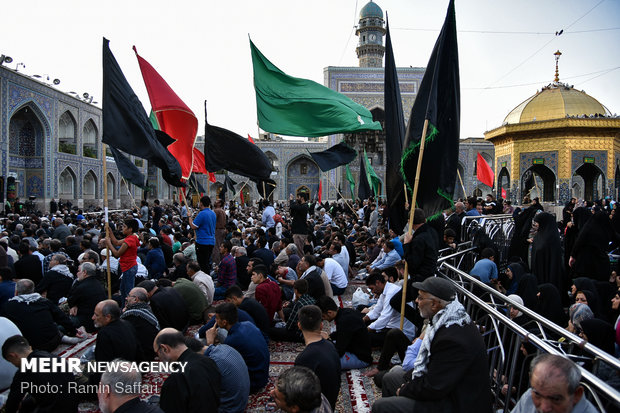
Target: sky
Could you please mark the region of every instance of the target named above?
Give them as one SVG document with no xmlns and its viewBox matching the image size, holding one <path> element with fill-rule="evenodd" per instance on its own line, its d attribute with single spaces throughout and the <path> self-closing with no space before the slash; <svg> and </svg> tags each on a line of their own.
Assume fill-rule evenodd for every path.
<svg viewBox="0 0 620 413">
<path fill-rule="evenodd" d="M 231 130 L 243 136 L 257 134 L 256 106 L 248 35 L 269 60 L 289 75 L 310 79 L 322 84 L 326 66 L 359 66 L 355 50 L 359 39 L 354 32 L 359 20 L 359 12 L 368 0 L 223 0 L 216 2 L 208 0 L 134 0 L 97 2 L 80 0 L 7 1 L 2 7 L 3 22 L 0 26 L 0 53 L 13 57 L 10 69 L 18 66 L 21 73 L 61 79 L 57 89 L 66 92 L 89 93 L 101 105 L 102 66 L 101 61 L 102 36 L 110 39 L 110 47 L 125 75 L 148 112 L 150 105 L 132 45 L 157 70 L 199 119 L 199 135 L 204 131 L 204 101 L 207 101 L 209 123 Z M 560 80 L 596 98 L 613 113 L 620 113 L 620 0 L 456 0 L 456 18 L 458 35 L 461 89 L 461 138 L 482 137 L 484 132 L 500 126 L 505 116 L 520 103 L 553 81 L 555 69 L 554 51 L 562 51 L 559 66 Z M 425 67 L 445 17 L 448 0 L 377 0 L 377 4 L 388 14 L 397 67 Z"/>
</svg>

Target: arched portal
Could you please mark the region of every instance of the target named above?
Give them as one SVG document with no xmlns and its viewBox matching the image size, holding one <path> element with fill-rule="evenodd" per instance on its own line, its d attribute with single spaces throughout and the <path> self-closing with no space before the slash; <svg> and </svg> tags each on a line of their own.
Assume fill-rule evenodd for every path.
<svg viewBox="0 0 620 413">
<path fill-rule="evenodd" d="M 317 197 L 319 185 L 319 169 L 316 163 L 310 158 L 304 155 L 301 155 L 290 162 L 287 167 L 287 173 L 286 177 L 287 181 L 287 194 L 297 193 L 298 188 L 304 186 L 308 188 L 309 194 L 313 199 Z"/>
<path fill-rule="evenodd" d="M 501 197 L 502 187 L 506 192 L 506 198 L 509 199 L 510 195 L 510 175 L 506 167 L 503 167 L 500 172 L 498 176 L 498 197 Z"/>
<path fill-rule="evenodd" d="M 32 197 L 43 198 L 45 193 L 44 184 L 44 155 L 46 136 L 45 129 L 32 106 L 27 105 L 16 112 L 11 118 L 9 124 L 9 171 L 15 178 L 15 197 Z"/>
<path fill-rule="evenodd" d="M 115 179 L 112 173 L 108 173 L 107 178 L 107 183 L 108 199 L 112 199 L 114 200 L 118 198 L 118 195 L 116 190 Z"/>
<path fill-rule="evenodd" d="M 76 194 L 77 181 L 76 177 L 71 168 L 67 167 L 62 172 L 59 177 L 58 187 L 59 187 L 59 199 L 70 200 L 75 203 L 76 198 L 75 194 Z"/>
<path fill-rule="evenodd" d="M 533 165 L 524 172 L 521 178 L 521 182 L 522 192 L 521 197 L 529 196 L 532 199 L 537 197 L 546 202 L 553 202 L 555 199 L 555 184 L 556 180 L 554 172 L 544 165 Z"/>
<path fill-rule="evenodd" d="M 585 163 L 576 169 L 574 175 L 578 175 L 582 178 L 584 183 L 583 194 L 583 198 L 588 201 L 599 199 L 604 196 L 605 180 L 605 175 L 596 165 L 589 163 Z"/>
<path fill-rule="evenodd" d="M 242 205 L 252 205 L 251 193 L 251 189 L 248 185 L 244 185 L 241 190 L 240 193 L 240 201 Z"/>
<path fill-rule="evenodd" d="M 94 173 L 90 170 L 85 176 L 83 180 L 82 196 L 84 200 L 92 200 L 96 199 L 97 189 L 97 180 Z"/>
</svg>

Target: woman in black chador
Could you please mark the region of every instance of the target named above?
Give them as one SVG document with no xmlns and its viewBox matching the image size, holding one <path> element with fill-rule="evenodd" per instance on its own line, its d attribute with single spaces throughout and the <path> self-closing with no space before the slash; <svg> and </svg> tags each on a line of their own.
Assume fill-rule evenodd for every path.
<svg viewBox="0 0 620 413">
<path fill-rule="evenodd" d="M 543 212 L 536 215 L 534 220 L 538 225 L 538 229 L 532 244 L 532 272 L 538 279 L 538 284 L 550 283 L 557 287 L 560 291 L 564 291 L 567 287 L 563 281 L 563 268 L 561 243 L 557 225 L 554 216 L 548 213 Z"/>
<path fill-rule="evenodd" d="M 607 214 L 603 212 L 598 212 L 591 217 L 580 231 L 571 251 L 569 262 L 575 277 L 581 276 L 591 278 L 600 281 L 608 281 L 611 272 L 608 254 L 609 243 L 615 238 L 615 232 L 611 222 Z"/>
</svg>

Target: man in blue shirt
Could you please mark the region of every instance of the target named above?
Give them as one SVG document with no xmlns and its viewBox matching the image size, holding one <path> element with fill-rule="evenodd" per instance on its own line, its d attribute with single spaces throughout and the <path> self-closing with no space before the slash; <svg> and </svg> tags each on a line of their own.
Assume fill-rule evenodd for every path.
<svg viewBox="0 0 620 413">
<path fill-rule="evenodd" d="M 480 216 L 481 214 L 477 211 L 477 206 L 479 202 L 476 197 L 469 197 L 467 200 L 467 209 L 465 215 L 468 216 Z"/>
<path fill-rule="evenodd" d="M 226 344 L 219 344 L 217 345 L 209 345 L 204 351 L 204 355 L 212 359 L 217 365 L 222 377 L 219 412 L 224 413 L 244 413 L 247 404 L 250 388 L 250 382 L 248 370 L 243 358 L 238 351 Z"/>
<path fill-rule="evenodd" d="M 401 260 L 404 256 L 404 249 L 399 237 L 395 232 L 393 229 L 389 229 L 389 235 L 390 239 L 394 245 L 395 249 L 398 253 L 401 258 Z"/>
<path fill-rule="evenodd" d="M 389 267 L 393 266 L 402 259 L 395 249 L 394 243 L 391 241 L 385 241 L 383 248 L 385 253 L 384 257 L 377 262 L 373 264 L 369 265 L 367 269 L 368 273 L 375 269 L 382 270 Z"/>
<path fill-rule="evenodd" d="M 262 334 L 258 328 L 250 322 L 238 322 L 238 315 L 236 306 L 232 303 L 227 302 L 217 306 L 215 310 L 217 327 L 227 330 L 228 334 L 224 343 L 232 347 L 241 354 L 247 366 L 250 379 L 250 393 L 255 393 L 263 389 L 268 382 L 269 376 L 269 368 L 270 356 L 267 344 L 264 339 Z M 215 326 L 206 332 L 206 337 L 207 345 L 213 344 L 217 333 Z"/>
<path fill-rule="evenodd" d="M 494 250 L 491 248 L 485 248 L 481 253 L 481 259 L 477 261 L 473 268 L 470 272 L 471 275 L 479 277 L 482 282 L 486 284 L 490 283 L 498 278 L 498 271 L 497 266 L 494 261 Z"/>
<path fill-rule="evenodd" d="M 216 215 L 210 208 L 211 202 L 209 196 L 203 196 L 200 200 L 200 211 L 193 221 L 191 216 L 189 219 L 189 223 L 191 228 L 195 230 L 196 236 L 196 248 L 197 260 L 202 271 L 206 273 L 210 273 L 211 256 L 215 243 L 215 237 Z"/>
</svg>

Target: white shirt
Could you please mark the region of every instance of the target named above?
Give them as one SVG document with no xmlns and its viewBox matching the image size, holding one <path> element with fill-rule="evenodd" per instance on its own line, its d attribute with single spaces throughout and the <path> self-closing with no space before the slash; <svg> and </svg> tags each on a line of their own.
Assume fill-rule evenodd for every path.
<svg viewBox="0 0 620 413">
<path fill-rule="evenodd" d="M 195 285 L 197 285 L 202 292 L 205 296 L 207 300 L 207 304 L 211 305 L 213 301 L 215 288 L 214 283 L 212 277 L 208 275 L 202 271 L 198 271 L 192 276 L 192 280 Z"/>
<path fill-rule="evenodd" d="M 341 266 L 337 261 L 331 258 L 325 258 L 323 268 L 330 282 L 339 288 L 343 288 L 347 287 L 348 283 L 348 279 Z"/>
<path fill-rule="evenodd" d="M 349 267 L 349 256 L 348 251 L 345 246 L 342 246 L 341 251 L 341 252 L 332 256 L 332 258 L 338 262 L 342 268 L 346 275 L 347 273 L 348 275 Z"/>
<path fill-rule="evenodd" d="M 374 307 L 367 315 L 371 320 L 375 320 L 367 327 L 369 328 L 378 331 L 385 329 L 400 328 L 400 313 L 394 310 L 390 305 L 390 300 L 401 288 L 394 284 L 388 282 Z M 403 326 L 403 332 L 411 341 L 415 335 L 415 327 L 410 321 L 405 318 Z"/>
</svg>

